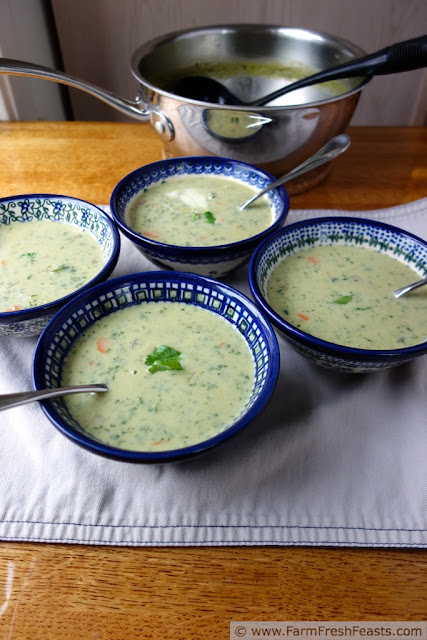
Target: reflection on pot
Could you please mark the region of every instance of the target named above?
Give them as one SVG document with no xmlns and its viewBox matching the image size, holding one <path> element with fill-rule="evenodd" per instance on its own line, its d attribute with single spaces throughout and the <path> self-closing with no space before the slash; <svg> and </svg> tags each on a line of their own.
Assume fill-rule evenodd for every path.
<svg viewBox="0 0 427 640">
<path fill-rule="evenodd" d="M 285 110 L 274 111 L 270 117 L 255 113 L 238 110 L 224 109 L 202 109 L 196 106 L 184 104 L 179 106 L 177 110 L 182 124 L 187 134 L 199 145 L 215 155 L 236 159 L 254 164 L 258 166 L 280 160 L 284 156 L 280 140 L 286 140 L 287 155 L 291 155 L 302 147 L 312 136 L 318 124 L 319 109 L 315 107 L 309 107 L 300 110 L 296 118 L 295 113 L 287 114 Z"/>
<path fill-rule="evenodd" d="M 247 140 L 257 134 L 265 124 L 272 123 L 272 119 L 252 112 L 247 112 L 229 109 L 225 110 L 217 109 L 205 109 L 202 113 L 202 120 L 205 127 L 210 134 L 219 139 L 228 142 L 238 142 Z"/>
</svg>

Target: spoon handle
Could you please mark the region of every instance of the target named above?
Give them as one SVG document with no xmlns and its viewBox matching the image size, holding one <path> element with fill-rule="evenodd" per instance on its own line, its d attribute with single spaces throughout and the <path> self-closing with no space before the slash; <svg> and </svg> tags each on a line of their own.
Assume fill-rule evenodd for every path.
<svg viewBox="0 0 427 640">
<path fill-rule="evenodd" d="M 350 144 L 350 138 L 345 134 L 340 134 L 329 141 L 311 157 L 260 191 L 241 205 L 239 206 L 239 210 L 243 210 L 257 199 L 269 191 L 311 170 L 320 166 L 336 157 L 346 150 Z"/>
<path fill-rule="evenodd" d="M 395 298 L 398 298 L 413 290 L 418 288 L 427 284 L 427 277 L 424 278 L 408 285 L 404 287 L 394 291 L 393 294 Z"/>
<path fill-rule="evenodd" d="M 0 395 L 0 411 L 10 408 L 23 405 L 35 401 L 45 400 L 47 399 L 69 394 L 93 392 L 105 392 L 109 390 L 106 384 L 89 384 L 87 385 L 82 385 L 32 391 Z"/>
<path fill-rule="evenodd" d="M 413 70 L 427 66 L 427 34 L 419 37 L 394 44 L 369 55 L 342 64 L 309 76 L 271 93 L 258 100 L 248 103 L 249 106 L 261 106 L 291 91 L 322 82 L 360 76 L 391 74 L 401 72 Z"/>
</svg>

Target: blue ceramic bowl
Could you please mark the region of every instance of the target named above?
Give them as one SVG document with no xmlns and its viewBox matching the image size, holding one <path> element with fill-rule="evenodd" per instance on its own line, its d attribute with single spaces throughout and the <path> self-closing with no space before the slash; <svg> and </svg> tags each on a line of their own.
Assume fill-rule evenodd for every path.
<svg viewBox="0 0 427 640">
<path fill-rule="evenodd" d="M 270 227 L 261 233 L 241 241 L 223 245 L 207 247 L 190 247 L 165 244 L 138 234 L 128 225 L 127 217 L 130 204 L 139 193 L 153 185 L 174 176 L 199 175 L 223 176 L 254 187 L 260 190 L 275 180 L 271 175 L 251 165 L 233 160 L 214 157 L 186 157 L 173 158 L 153 163 L 140 168 L 123 178 L 114 189 L 110 202 L 112 215 L 123 234 L 130 239 L 146 258 L 155 263 L 171 269 L 196 273 L 210 277 L 220 278 L 239 266 L 249 259 L 257 245 L 269 234 L 284 224 L 289 208 L 289 200 L 286 192 L 281 186 L 269 193 L 268 198 L 273 207 L 274 221 Z"/>
<path fill-rule="evenodd" d="M 61 386 L 61 379 L 64 362 L 75 340 L 87 329 L 101 318 L 129 306 L 155 304 L 159 301 L 178 302 L 197 306 L 219 315 L 240 331 L 252 353 L 255 365 L 255 374 L 251 396 L 247 404 L 235 421 L 227 425 L 221 433 L 203 442 L 177 450 L 153 452 L 149 451 L 129 451 L 104 444 L 86 432 L 69 413 L 63 398 L 42 402 L 43 410 L 54 425 L 72 441 L 94 453 L 119 460 L 144 463 L 165 462 L 193 456 L 222 443 L 242 430 L 267 404 L 276 384 L 279 368 L 279 351 L 276 337 L 271 326 L 253 303 L 238 291 L 215 280 L 193 274 L 170 271 L 136 273 L 109 280 L 81 293 L 57 313 L 40 336 L 33 359 L 33 383 L 35 389 L 49 388 Z"/>
<path fill-rule="evenodd" d="M 0 199 L 0 234 L 3 227 L 13 222 L 24 223 L 35 220 L 48 220 L 77 227 L 88 233 L 95 239 L 102 249 L 104 260 L 102 268 L 98 274 L 85 285 L 74 292 L 54 301 L 38 306 L 21 310 L 0 313 L 0 336 L 11 336 L 26 337 L 39 335 L 53 315 L 76 294 L 108 278 L 116 265 L 119 256 L 120 244 L 120 237 L 115 224 L 103 211 L 94 205 L 82 200 L 68 196 L 45 194 L 28 194 L 4 198 Z M 32 277 L 38 277 L 31 269 Z"/>
<path fill-rule="evenodd" d="M 369 350 L 352 348 L 328 342 L 315 337 L 292 325 L 276 313 L 267 302 L 266 294 L 269 277 L 279 261 L 305 248 L 322 245 L 353 245 L 362 246 L 395 257 L 409 266 L 422 277 L 427 276 L 427 243 L 415 236 L 398 228 L 377 221 L 347 217 L 331 217 L 306 220 L 290 225 L 272 235 L 261 244 L 254 254 L 249 267 L 249 280 L 250 288 L 256 302 L 283 337 L 293 348 L 313 362 L 324 367 L 345 372 L 365 373 L 395 366 L 427 353 L 427 342 L 405 348 L 390 350 Z"/>
</svg>

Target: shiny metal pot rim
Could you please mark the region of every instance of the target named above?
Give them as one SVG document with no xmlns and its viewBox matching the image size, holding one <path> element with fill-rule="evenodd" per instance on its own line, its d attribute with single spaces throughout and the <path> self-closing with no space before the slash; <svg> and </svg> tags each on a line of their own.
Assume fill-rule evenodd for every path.
<svg viewBox="0 0 427 640">
<path fill-rule="evenodd" d="M 231 110 L 241 112 L 265 112 L 283 110 L 303 109 L 310 106 L 328 104 L 348 97 L 360 92 L 372 78 L 368 76 L 352 79 L 353 87 L 344 92 L 327 98 L 315 99 L 302 103 L 279 104 L 258 106 L 222 105 L 209 102 L 200 101 L 179 95 L 153 82 L 141 68 L 143 63 L 148 66 L 152 57 L 165 48 L 175 45 L 179 46 L 196 37 L 214 37 L 218 35 L 222 37 L 237 34 L 242 37 L 247 36 L 254 31 L 279 38 L 295 40 L 295 42 L 312 42 L 318 45 L 327 45 L 348 54 L 348 58 L 365 56 L 367 52 L 350 41 L 325 32 L 296 27 L 265 24 L 236 23 L 232 24 L 204 26 L 170 32 L 146 42 L 136 49 L 131 56 L 131 70 L 134 77 L 154 95 L 158 95 L 178 100 L 183 103 L 200 106 L 205 108 L 212 107 L 221 110 Z M 189 59 L 188 67 L 192 66 Z"/>
</svg>

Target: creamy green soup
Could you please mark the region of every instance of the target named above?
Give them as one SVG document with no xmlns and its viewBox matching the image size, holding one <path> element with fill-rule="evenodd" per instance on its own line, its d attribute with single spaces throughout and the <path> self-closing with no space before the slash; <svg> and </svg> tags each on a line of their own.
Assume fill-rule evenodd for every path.
<svg viewBox="0 0 427 640">
<path fill-rule="evenodd" d="M 103 381 L 110 388 L 106 394 L 81 394 L 67 397 L 66 402 L 71 413 L 85 430 L 104 443 L 129 450 L 150 451 L 170 450 L 196 444 L 221 432 L 237 417 L 248 402 L 254 383 L 255 367 L 252 355 L 244 339 L 235 327 L 220 316 L 205 309 L 183 303 L 160 302 L 133 306 L 115 312 L 99 320 L 75 342 L 65 362 L 62 384 L 69 385 Z M 161 357 L 167 348 L 166 359 Z"/>
<path fill-rule="evenodd" d="M 267 285 L 267 299 L 271 307 L 291 324 L 312 335 L 327 341 L 355 348 L 385 350 L 403 348 L 423 342 L 427 339 L 427 291 L 421 288 L 406 296 L 395 300 L 392 291 L 419 279 L 418 275 L 409 267 L 396 259 L 378 252 L 361 247 L 337 245 L 330 246 L 326 245 L 302 250 L 282 260 L 272 272 Z"/>
<path fill-rule="evenodd" d="M 87 233 L 71 225 L 45 220 L 34 220 L 23 223 L 15 222 L 0 226 L 0 311 L 5 312 L 26 309 L 45 304 L 65 296 L 86 284 L 101 270 L 104 261 L 102 249 L 93 237 Z"/>
<path fill-rule="evenodd" d="M 265 195 L 241 212 L 238 207 L 255 194 L 256 190 L 233 179 L 214 176 L 195 176 L 173 177 L 151 186 L 132 200 L 128 209 L 127 222 L 130 227 L 139 234 L 163 243 L 181 246 L 214 246 L 239 241 L 262 232 L 273 223 L 273 210 Z"/>
<path fill-rule="evenodd" d="M 230 88 L 237 87 L 245 87 L 255 85 L 257 88 L 256 95 L 260 97 L 268 94 L 291 83 L 313 74 L 320 70 L 308 65 L 290 60 L 278 63 L 274 61 L 257 62 L 248 60 L 238 60 L 231 62 L 218 61 L 206 62 L 197 62 L 190 66 L 176 71 L 159 74 L 149 69 L 144 70 L 145 75 L 155 83 L 173 92 L 177 81 L 185 77 L 193 75 L 205 76 L 218 80 Z M 343 94 L 351 88 L 351 79 L 349 80 L 335 80 L 318 84 L 311 88 L 313 100 L 321 100 Z M 273 104 L 295 104 L 295 98 L 290 94 L 277 99 Z M 254 94 L 250 99 L 256 99 Z"/>
</svg>

